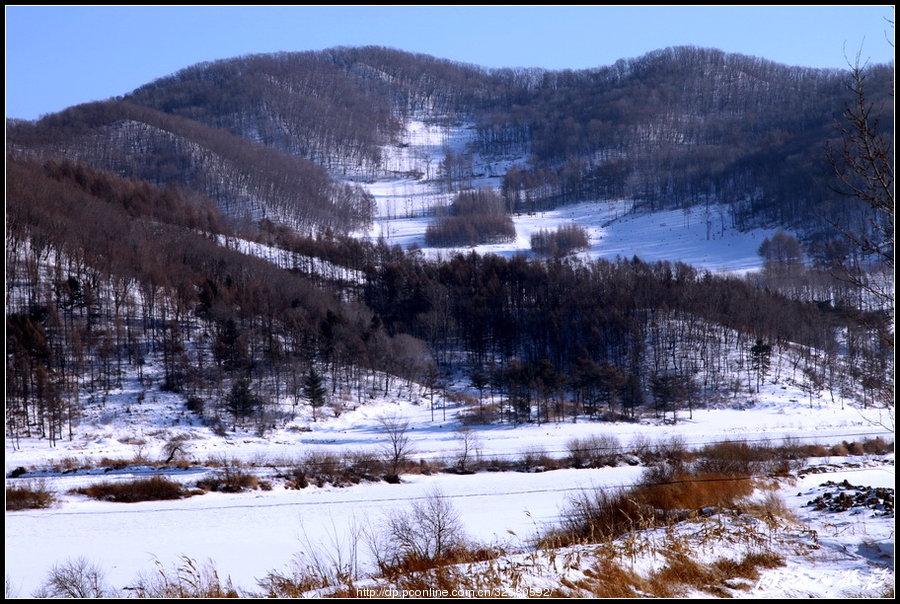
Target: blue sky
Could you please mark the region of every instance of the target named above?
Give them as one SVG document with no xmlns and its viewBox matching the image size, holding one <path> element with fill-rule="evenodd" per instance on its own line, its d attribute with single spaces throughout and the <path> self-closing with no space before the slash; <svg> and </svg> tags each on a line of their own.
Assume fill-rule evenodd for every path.
<svg viewBox="0 0 900 604">
<path fill-rule="evenodd" d="M 637 56 L 653 49 L 684 44 L 713 47 L 760 56 L 788 64 L 827 67 L 844 67 L 844 47 L 852 54 L 862 45 L 864 57 L 874 62 L 890 61 L 893 53 L 884 36 L 894 34 L 884 18 L 894 18 L 890 7 L 439 7 L 195 7 L 18 7 L 6 8 L 6 116 L 30 119 L 78 103 L 123 94 L 142 84 L 197 62 L 257 52 L 318 49 L 341 45 L 378 44 L 493 67 L 535 66 L 549 68 L 581 68 L 608 64 L 620 58 Z"/>
</svg>

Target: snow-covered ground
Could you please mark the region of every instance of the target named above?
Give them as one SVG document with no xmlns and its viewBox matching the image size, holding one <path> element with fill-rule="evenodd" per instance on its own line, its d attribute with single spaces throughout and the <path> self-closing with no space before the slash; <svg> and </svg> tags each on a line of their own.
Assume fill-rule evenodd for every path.
<svg viewBox="0 0 900 604">
<path fill-rule="evenodd" d="M 72 457 L 82 460 L 129 459 L 142 454 L 156 460 L 166 440 L 176 435 L 187 435 L 190 454 L 199 460 L 223 456 L 244 461 L 291 460 L 313 452 L 378 451 L 386 441 L 378 420 L 388 415 L 408 420 L 414 456 L 418 459 L 443 459 L 461 449 L 460 430 L 464 425 L 459 414 L 472 410 L 466 404 L 447 402 L 445 419 L 444 398 L 435 397 L 435 411 L 415 383 L 411 391 L 398 379 L 388 395 L 370 389 L 361 400 L 350 393 L 339 395 L 312 421 L 309 407 L 302 403 L 292 410 L 291 400 L 282 402 L 282 412 L 292 411 L 263 437 L 256 434 L 253 425 L 218 437 L 185 408 L 182 397 L 140 384 L 132 375 L 104 401 L 100 396 L 85 400 L 84 420 L 77 426 L 73 440 L 59 440 L 54 448 L 39 438 L 23 438 L 17 443 L 6 440 L 5 471 L 20 467 L 40 467 Z M 637 422 L 601 422 L 588 420 L 517 424 L 498 423 L 472 426 L 481 456 L 516 458 L 529 451 L 541 451 L 558 458 L 567 454 L 566 445 L 571 439 L 597 435 L 615 436 L 626 448 L 636 436 L 653 442 L 678 437 L 690 446 L 723 440 L 778 440 L 788 437 L 826 443 L 882 434 L 892 436 L 893 419 L 880 409 L 867 409 L 823 395 L 810 401 L 800 388 L 784 376 L 779 384 L 765 383 L 758 394 L 742 393 L 709 408 L 680 412 L 677 424 L 647 416 Z M 144 370 L 151 377 L 160 371 L 155 363 Z"/>
<path fill-rule="evenodd" d="M 777 230 L 760 228 L 742 232 L 727 226 L 723 229 L 718 224 L 708 232 L 704 209 L 696 208 L 687 213 L 677 210 L 648 213 L 629 213 L 632 206 L 629 201 L 602 201 L 581 203 L 539 213 L 513 215 L 517 238 L 509 242 L 458 248 L 430 248 L 425 245 L 425 232 L 431 219 L 424 216 L 377 219 L 373 229 L 373 237 L 384 236 L 389 242 L 406 246 L 418 246 L 429 257 L 446 257 L 471 250 L 508 256 L 519 254 L 530 255 L 530 236 L 541 229 L 553 230 L 566 224 L 578 224 L 588 231 L 591 246 L 580 256 L 592 259 L 602 258 L 607 259 L 638 257 L 646 261 L 679 261 L 717 272 L 742 273 L 760 268 L 762 263 L 757 251 L 763 240 L 773 235 Z"/>
<path fill-rule="evenodd" d="M 371 531 L 387 516 L 438 489 L 454 506 L 469 538 L 510 551 L 529 551 L 534 536 L 558 522 L 570 496 L 593 488 L 616 488 L 634 483 L 644 468 L 628 466 L 585 470 L 560 470 L 536 474 L 490 473 L 467 475 L 406 476 L 401 485 L 365 484 L 340 489 L 311 487 L 297 491 L 276 486 L 272 491 L 237 494 L 210 493 L 178 501 L 121 504 L 91 501 L 65 491 L 95 479 L 83 476 L 62 477 L 51 480 L 63 499 L 54 509 L 6 513 L 6 572 L 15 591 L 24 596 L 38 587 L 54 563 L 83 556 L 100 565 L 113 588 L 129 586 L 139 573 L 151 571 L 156 560 L 170 568 L 183 556 L 213 563 L 221 575 L 230 577 L 236 587 L 251 591 L 269 570 L 286 570 L 292 561 L 313 551 L 349 554 L 362 528 Z M 848 480 L 857 485 L 892 486 L 894 482 L 893 456 L 874 458 L 844 458 L 824 472 L 784 480 L 778 490 L 800 524 L 773 532 L 767 543 L 785 558 L 785 566 L 767 571 L 742 594 L 759 597 L 860 595 L 880 590 L 893 580 L 893 517 L 858 509 L 835 514 L 814 510 L 806 505 L 826 481 Z M 721 542 L 705 540 L 694 554 L 712 560 L 733 555 L 750 545 L 728 537 Z M 654 563 L 653 543 L 662 544 L 671 533 L 655 531 L 641 538 L 652 546 L 641 548 L 648 561 L 632 560 L 632 567 L 650 569 Z M 579 565 L 570 565 L 556 577 L 545 568 L 529 577 L 536 586 L 579 572 Z M 360 568 L 371 568 L 371 554 L 357 542 Z M 184 483 L 199 478 L 195 473 L 183 472 L 175 476 Z M 702 529 L 689 525 L 682 531 L 685 536 L 702 534 Z M 588 552 L 578 563 L 589 567 L 591 558 Z M 556 564 L 538 558 L 538 565 Z M 116 479 L 133 478 L 125 473 Z"/>
<path fill-rule="evenodd" d="M 391 510 L 404 509 L 436 487 L 453 502 L 469 535 L 481 541 L 519 546 L 558 515 L 560 507 L 573 492 L 609 484 L 628 484 L 638 477 L 642 469 L 630 466 L 592 470 L 562 470 L 537 474 L 489 473 L 467 476 L 443 475 L 405 477 L 403 485 L 365 484 L 339 489 L 311 487 L 302 491 L 276 488 L 271 491 L 236 494 L 209 493 L 184 500 L 122 504 L 92 501 L 68 494 L 58 509 L 8 513 L 6 517 L 7 573 L 25 595 L 37 587 L 55 562 L 84 555 L 108 571 L 110 582 L 121 588 L 134 579 L 139 571 L 152 569 L 154 558 L 168 565 L 184 554 L 200 561 L 210 559 L 240 587 L 251 588 L 270 570 L 283 569 L 293 556 L 312 546 L 324 547 L 336 532 L 343 542 L 352 525 L 375 525 Z M 81 484 L 85 478 L 56 479 L 53 484 L 62 491 Z"/>
</svg>

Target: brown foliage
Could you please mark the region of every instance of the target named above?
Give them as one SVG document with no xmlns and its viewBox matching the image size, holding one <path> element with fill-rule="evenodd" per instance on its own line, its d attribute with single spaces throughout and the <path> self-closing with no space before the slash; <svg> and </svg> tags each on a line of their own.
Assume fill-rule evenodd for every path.
<svg viewBox="0 0 900 604">
<path fill-rule="evenodd" d="M 182 499 L 197 494 L 179 483 L 162 476 L 153 476 L 153 477 L 122 482 L 101 482 L 85 487 L 74 489 L 72 492 L 103 501 L 126 503 L 145 501 Z"/>
<path fill-rule="evenodd" d="M 28 509 L 40 509 L 50 507 L 56 500 L 55 494 L 49 489 L 45 483 L 39 481 L 20 484 L 16 484 L 6 487 L 6 511 L 14 511 Z"/>
</svg>

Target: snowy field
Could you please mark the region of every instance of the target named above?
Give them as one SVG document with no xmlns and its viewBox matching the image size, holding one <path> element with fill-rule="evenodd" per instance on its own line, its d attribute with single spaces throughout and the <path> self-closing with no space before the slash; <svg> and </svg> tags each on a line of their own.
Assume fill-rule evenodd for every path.
<svg viewBox="0 0 900 604">
<path fill-rule="evenodd" d="M 201 560 L 213 559 L 218 569 L 230 575 L 238 587 L 255 588 L 255 580 L 271 570 L 280 569 L 310 546 L 324 547 L 336 533 L 343 543 L 351 526 L 376 523 L 390 510 L 403 509 L 435 487 L 451 498 L 471 538 L 516 547 L 557 517 L 561 505 L 575 491 L 610 484 L 628 484 L 640 474 L 640 467 L 620 467 L 591 470 L 562 470 L 537 474 L 502 473 L 467 476 L 408 476 L 403 485 L 369 484 L 337 489 L 312 487 L 300 491 L 283 489 L 249 494 L 208 494 L 178 501 L 123 504 L 96 502 L 70 495 L 58 510 L 8 513 L 6 535 L 7 573 L 16 579 L 22 593 L 29 593 L 37 586 L 55 561 L 84 555 L 101 564 L 115 585 L 125 586 L 142 570 L 152 570 L 154 558 L 168 565 L 183 554 Z M 58 487 L 72 488 L 63 479 Z"/>
<path fill-rule="evenodd" d="M 763 240 L 775 233 L 775 229 L 757 229 L 741 231 L 726 226 L 723 230 L 718 220 L 708 234 L 704 209 L 696 208 L 686 214 L 680 210 L 646 213 L 629 213 L 631 204 L 625 200 L 581 203 L 546 212 L 512 215 L 517 237 L 509 242 L 458 248 L 428 248 L 425 243 L 425 232 L 431 219 L 424 216 L 376 220 L 372 234 L 374 238 L 384 236 L 389 242 L 407 247 L 416 245 L 429 257 L 449 257 L 456 253 L 472 251 L 510 256 L 518 254 L 530 255 L 530 236 L 541 229 L 552 230 L 567 224 L 578 224 L 586 229 L 590 238 L 590 247 L 580 256 L 591 259 L 609 259 L 638 257 L 646 261 L 679 261 L 716 272 L 742 273 L 759 269 L 763 263 L 757 252 Z"/>
<path fill-rule="evenodd" d="M 304 552 L 330 550 L 348 556 L 362 529 L 372 530 L 392 511 L 404 509 L 436 488 L 454 504 L 468 536 L 478 542 L 502 546 L 507 551 L 527 550 L 533 536 L 557 522 L 568 498 L 584 490 L 628 485 L 638 478 L 643 468 L 630 466 L 584 470 L 559 470 L 536 474 L 486 473 L 468 476 L 406 476 L 402 485 L 370 484 L 339 489 L 310 487 L 299 492 L 276 487 L 272 491 L 237 494 L 210 493 L 181 501 L 122 504 L 89 501 L 77 495 L 66 495 L 56 509 L 6 513 L 7 573 L 17 594 L 28 594 L 37 588 L 54 562 L 85 556 L 105 569 L 107 580 L 117 588 L 127 587 L 142 572 L 152 572 L 156 561 L 170 568 L 182 556 L 213 562 L 220 573 L 231 578 L 236 587 L 251 591 L 269 570 L 287 570 L 292 561 L 305 561 Z M 801 524 L 816 533 L 815 549 L 808 543 L 785 546 L 786 566 L 767 571 L 746 595 L 764 597 L 784 594 L 793 596 L 862 594 L 892 579 L 893 518 L 856 511 L 828 515 L 805 506 L 826 480 L 848 480 L 857 485 L 892 486 L 894 482 L 893 457 L 857 462 L 864 468 L 841 469 L 839 465 L 825 473 L 811 474 L 782 483 L 781 494 Z M 57 478 L 52 484 L 62 492 L 91 480 L 84 477 Z M 360 567 L 365 568 L 372 562 L 365 546 L 357 543 Z M 808 540 L 812 532 L 797 529 L 797 534 Z M 714 550 L 716 556 L 728 555 L 728 548 Z M 178 479 L 197 478 L 183 474 Z"/>
</svg>

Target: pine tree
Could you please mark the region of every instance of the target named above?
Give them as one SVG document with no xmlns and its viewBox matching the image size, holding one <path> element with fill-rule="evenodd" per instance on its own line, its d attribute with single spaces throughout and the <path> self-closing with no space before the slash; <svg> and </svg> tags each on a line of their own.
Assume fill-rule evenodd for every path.
<svg viewBox="0 0 900 604">
<path fill-rule="evenodd" d="M 231 391 L 227 399 L 227 406 L 229 411 L 237 418 L 243 418 L 251 416 L 259 405 L 261 400 L 251 391 L 249 378 L 241 378 L 234 381 L 232 385 Z"/>
<path fill-rule="evenodd" d="M 303 388 L 304 396 L 308 399 L 313 411 L 313 421 L 316 421 L 316 410 L 325 405 L 326 399 L 326 390 L 323 385 L 321 376 L 316 372 L 315 368 L 311 367 L 304 381 Z"/>
<path fill-rule="evenodd" d="M 755 345 L 750 349 L 751 359 L 751 365 L 756 375 L 757 386 L 755 388 L 759 394 L 761 381 L 766 377 L 770 368 L 771 345 L 767 344 L 760 339 L 757 339 Z"/>
</svg>

